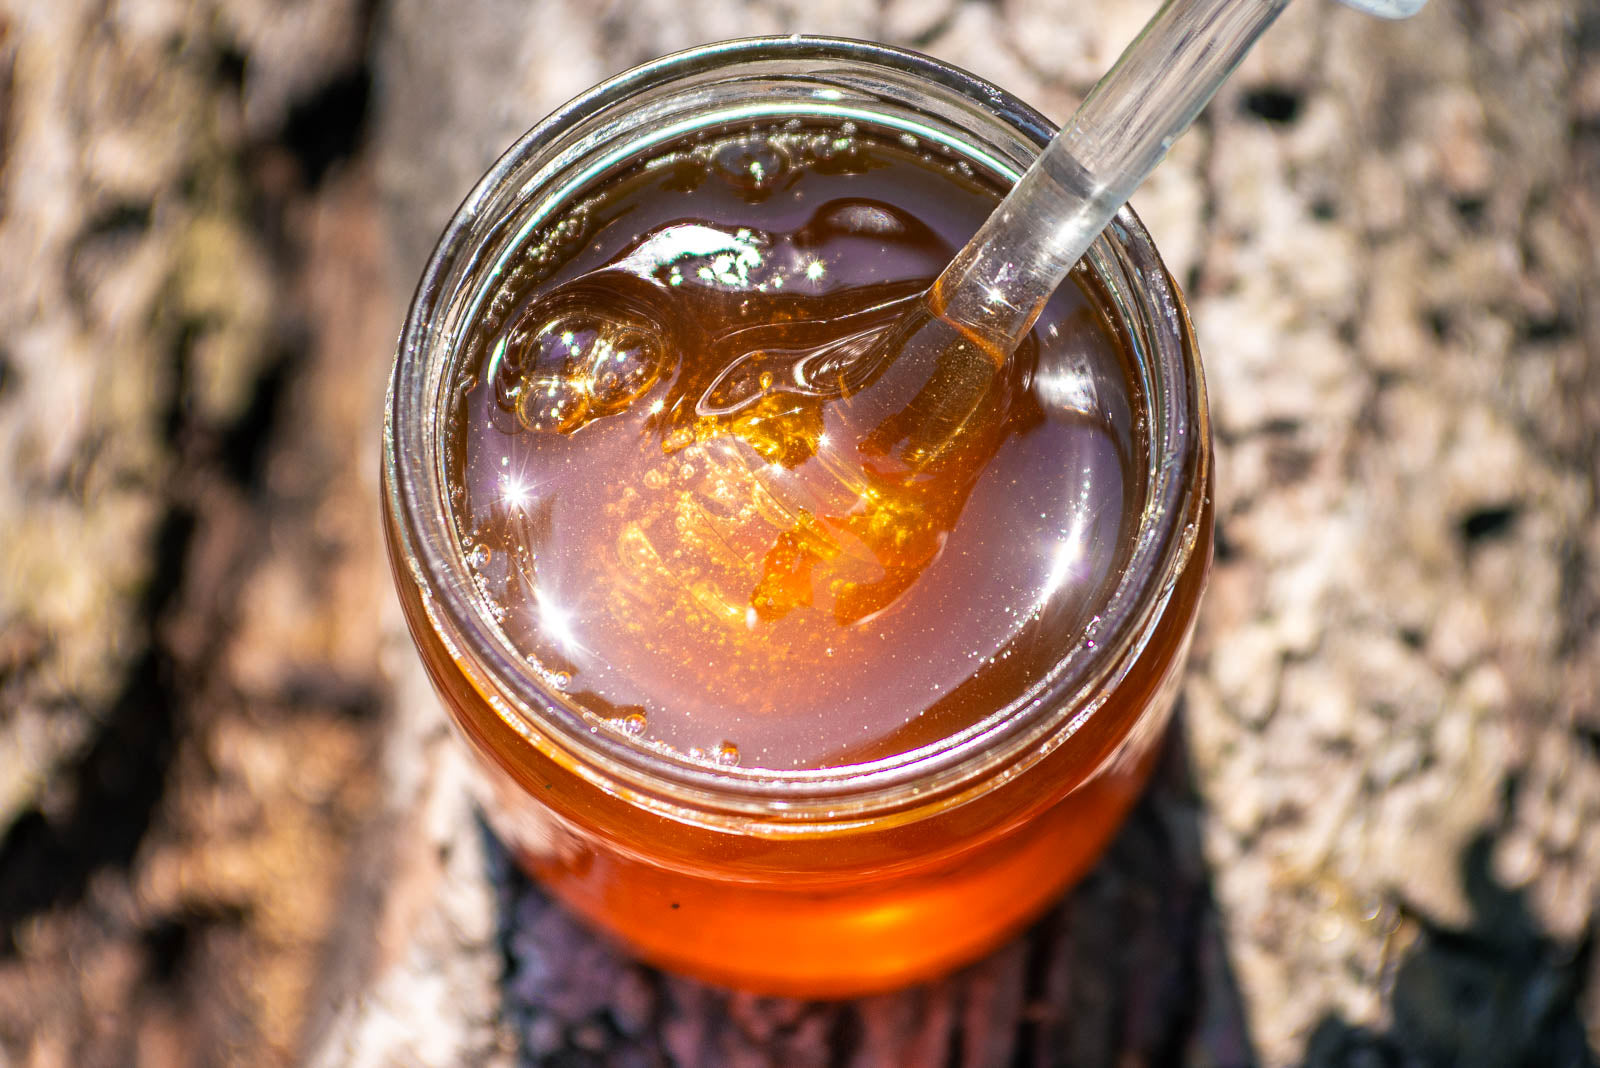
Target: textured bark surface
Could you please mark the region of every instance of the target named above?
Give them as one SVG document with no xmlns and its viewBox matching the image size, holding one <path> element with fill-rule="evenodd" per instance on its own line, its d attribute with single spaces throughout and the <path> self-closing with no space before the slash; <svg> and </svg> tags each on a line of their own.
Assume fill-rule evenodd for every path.
<svg viewBox="0 0 1600 1068">
<path fill-rule="evenodd" d="M 602 77 L 667 51 L 721 37 L 806 30 L 906 43 L 990 77 L 1060 120 L 1153 9 L 1153 0 L 714 0 L 544 0 L 0 0 L 0 1065 L 245 1063 L 390 1064 L 1589 1064 L 1600 1044 L 1600 990 L 1592 951 L 1600 865 L 1600 14 L 1585 0 L 1437 1 L 1413 22 L 1385 25 L 1321 0 L 1296 3 L 1134 202 L 1188 293 L 1208 372 L 1218 456 L 1219 552 L 1175 735 L 1151 792 L 1095 873 L 1025 936 L 956 977 L 896 995 L 831 1006 L 729 995 L 628 963 L 589 935 L 512 871 L 465 801 L 463 759 L 433 703 L 394 606 L 376 518 L 380 395 L 405 299 L 447 215 L 495 154 L 545 112 Z"/>
</svg>

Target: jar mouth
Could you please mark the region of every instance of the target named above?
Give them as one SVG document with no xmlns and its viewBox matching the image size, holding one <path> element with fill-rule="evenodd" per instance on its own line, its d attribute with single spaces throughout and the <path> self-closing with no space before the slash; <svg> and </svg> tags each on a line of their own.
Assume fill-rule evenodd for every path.
<svg viewBox="0 0 1600 1068">
<path fill-rule="evenodd" d="M 783 824 L 848 821 L 985 789 L 1073 740 L 1142 652 L 1195 545 L 1206 480 L 1208 426 L 1200 366 L 1182 299 L 1138 218 L 1125 206 L 1085 256 L 1092 278 L 1127 335 L 1136 383 L 1145 400 L 1144 501 L 1127 563 L 1099 613 L 1101 641 L 1077 643 L 1022 695 L 967 728 L 927 745 L 872 761 L 816 769 L 722 768 L 651 748 L 602 727 L 541 680 L 481 607 L 455 532 L 443 458 L 443 423 L 466 329 L 476 317 L 485 287 L 476 280 L 493 272 L 554 204 L 646 141 L 676 136 L 689 123 L 743 117 L 822 116 L 916 129 L 920 136 L 953 136 L 970 159 L 1006 181 L 1014 180 L 1055 132 L 1049 121 L 1012 95 L 966 72 L 914 52 L 849 39 L 796 36 L 729 41 L 678 53 L 619 75 L 568 103 L 525 134 L 494 164 L 453 216 L 428 262 L 406 318 L 390 383 L 384 431 L 385 502 L 395 529 L 399 563 L 419 589 L 428 625 L 491 710 L 543 754 L 605 789 L 683 819 L 759 818 Z"/>
</svg>

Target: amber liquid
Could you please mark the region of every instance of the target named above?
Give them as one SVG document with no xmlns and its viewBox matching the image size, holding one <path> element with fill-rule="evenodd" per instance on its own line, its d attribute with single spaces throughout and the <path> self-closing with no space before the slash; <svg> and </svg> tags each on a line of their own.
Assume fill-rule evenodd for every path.
<svg viewBox="0 0 1600 1068">
<path fill-rule="evenodd" d="M 1096 641 L 1097 609 L 1119 574 L 1139 508 L 1140 404 L 1119 338 L 1097 300 L 1074 284 L 1052 297 L 1026 345 L 1006 361 L 959 341 L 922 359 L 882 358 L 933 278 L 999 200 L 1000 189 L 957 161 L 875 130 L 791 128 L 730 131 L 664 152 L 590 189 L 513 258 L 488 301 L 461 372 L 446 457 L 455 520 L 481 605 L 567 714 L 675 761 L 783 769 L 839 767 L 915 749 L 1025 702 L 1071 645 Z M 597 789 L 563 759 L 529 743 L 483 703 L 426 622 L 418 593 L 402 581 L 403 599 L 434 681 L 493 772 L 497 823 L 552 891 L 648 958 L 717 980 L 774 992 L 832 996 L 894 986 L 969 958 L 1024 921 L 1088 865 L 1137 793 L 1171 696 L 1209 552 L 1209 531 L 1134 670 L 1074 741 L 980 798 L 844 831 L 764 838 L 667 819 Z"/>
<path fill-rule="evenodd" d="M 992 207 L 999 190 L 900 143 L 853 133 L 793 131 L 729 138 L 612 180 L 581 208 L 582 244 L 539 283 L 499 300 L 509 311 L 484 337 L 456 425 L 461 534 L 487 609 L 547 681 L 610 728 L 693 757 L 772 768 L 828 767 L 889 755 L 947 735 L 1020 698 L 1085 631 L 1119 568 L 1141 489 L 1133 473 L 1136 405 L 1119 347 L 1095 306 L 1074 286 L 1063 287 L 1023 348 L 1007 362 L 954 338 L 945 351 L 898 359 L 893 332 L 919 311 L 917 298 Z"/>
</svg>

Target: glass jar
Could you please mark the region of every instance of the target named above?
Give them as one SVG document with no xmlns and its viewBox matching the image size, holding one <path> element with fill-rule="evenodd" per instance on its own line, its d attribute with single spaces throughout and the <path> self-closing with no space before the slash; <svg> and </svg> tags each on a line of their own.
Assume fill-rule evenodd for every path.
<svg viewBox="0 0 1600 1068">
<path fill-rule="evenodd" d="M 954 734 L 904 753 L 849 766 L 803 770 L 714 767 L 634 743 L 574 712 L 507 642 L 478 600 L 454 527 L 441 450 L 467 339 L 507 258 L 577 190 L 684 133 L 759 119 L 858 122 L 935 141 L 979 171 L 1013 182 L 1054 132 L 1039 114 L 998 88 L 920 54 L 860 42 L 791 36 L 716 44 L 656 61 L 606 82 L 544 120 L 497 161 L 452 219 L 423 274 L 403 330 L 387 403 L 383 466 L 386 531 L 400 598 L 420 655 L 453 722 L 480 758 L 486 815 L 523 865 L 559 899 L 647 961 L 717 982 L 774 994 L 832 998 L 882 990 L 938 974 L 977 957 L 1032 920 L 1097 858 L 1144 785 L 1175 698 L 1211 554 L 1210 439 L 1201 369 L 1183 301 L 1138 219 L 1125 207 L 1087 256 L 1089 286 L 1122 337 L 1144 407 L 1138 471 L 1144 505 L 1114 588 L 1100 611 L 1096 639 L 1074 644 L 1033 691 Z"/>
</svg>

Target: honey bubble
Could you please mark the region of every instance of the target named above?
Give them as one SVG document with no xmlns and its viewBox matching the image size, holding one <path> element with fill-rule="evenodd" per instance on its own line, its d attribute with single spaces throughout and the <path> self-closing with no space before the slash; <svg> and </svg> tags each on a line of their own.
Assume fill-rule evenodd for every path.
<svg viewBox="0 0 1600 1068">
<path fill-rule="evenodd" d="M 747 191 L 763 190 L 772 186 L 780 176 L 790 169 L 790 159 L 781 142 L 759 135 L 730 140 L 714 147 L 711 160 L 713 172 L 736 188 Z"/>
<path fill-rule="evenodd" d="M 583 372 L 588 391 L 589 410 L 596 417 L 620 412 L 653 387 L 660 377 L 663 367 L 663 346 L 659 336 L 647 327 L 616 321 L 608 321 L 600 326 L 588 351 L 589 358 Z"/>
<path fill-rule="evenodd" d="M 615 314 L 589 307 L 547 313 L 536 323 L 518 322 L 509 332 L 499 354 L 495 377 L 497 401 L 503 409 L 514 412 L 523 428 L 537 432 L 571 433 L 597 418 L 621 412 L 655 385 L 662 375 L 665 347 L 655 325 L 621 307 Z"/>
<path fill-rule="evenodd" d="M 517 397 L 516 412 L 520 423 L 528 430 L 568 433 L 577 429 L 587 422 L 588 406 L 586 394 L 575 381 L 564 376 L 545 375 L 526 382 Z"/>
</svg>

